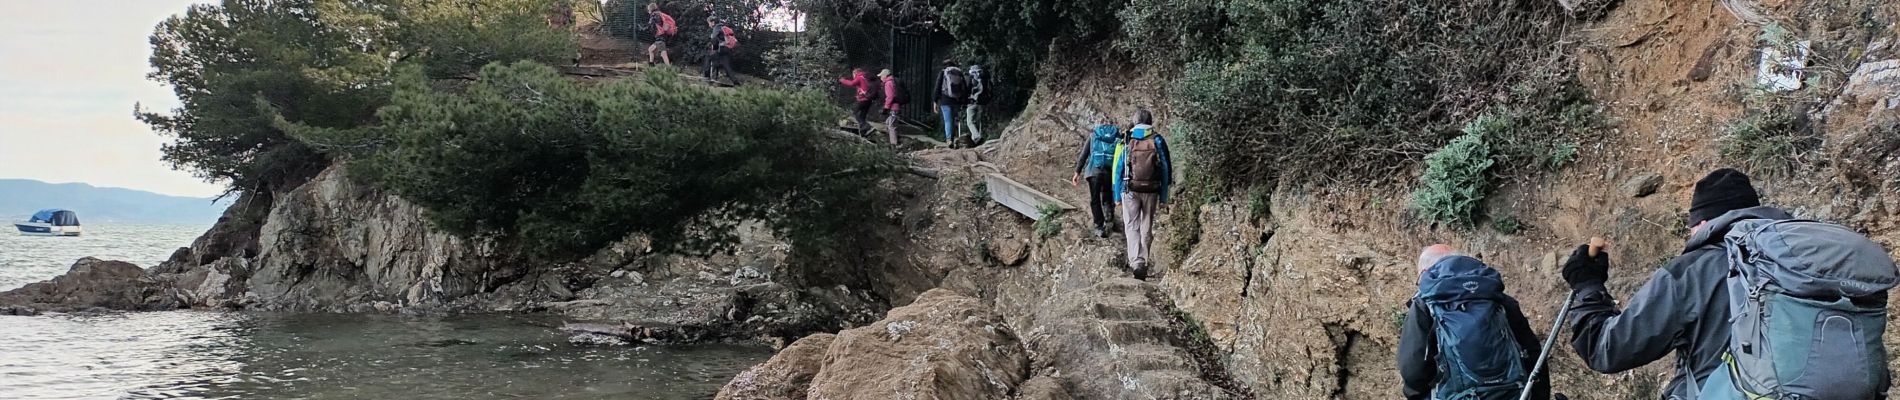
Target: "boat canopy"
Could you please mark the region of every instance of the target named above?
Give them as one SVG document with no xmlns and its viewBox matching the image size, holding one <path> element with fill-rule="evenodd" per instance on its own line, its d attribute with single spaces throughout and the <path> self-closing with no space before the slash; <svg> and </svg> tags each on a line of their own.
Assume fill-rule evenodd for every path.
<svg viewBox="0 0 1900 400">
<path fill-rule="evenodd" d="M 80 223 L 76 215 L 73 211 L 61 209 L 45 209 L 37 212 L 31 217 L 30 222 L 39 222 L 48 223 L 55 226 L 79 226 Z"/>
</svg>

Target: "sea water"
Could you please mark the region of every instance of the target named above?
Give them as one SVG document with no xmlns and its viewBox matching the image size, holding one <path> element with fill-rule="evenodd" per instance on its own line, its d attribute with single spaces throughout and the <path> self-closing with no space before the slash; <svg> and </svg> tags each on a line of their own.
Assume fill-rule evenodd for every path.
<svg viewBox="0 0 1900 400">
<path fill-rule="evenodd" d="M 91 315 L 0 316 L 0 399 L 118 399 L 122 398 L 271 399 L 706 399 L 736 373 L 769 357 L 770 350 L 759 346 L 715 345 L 655 347 L 575 345 L 553 328 L 562 321 L 544 315 L 484 315 L 426 316 L 169 311 Z M 205 230 L 204 226 L 150 225 L 87 226 L 87 235 L 75 238 L 0 235 L 0 291 L 59 275 L 81 256 L 130 261 L 149 268 Z"/>
</svg>

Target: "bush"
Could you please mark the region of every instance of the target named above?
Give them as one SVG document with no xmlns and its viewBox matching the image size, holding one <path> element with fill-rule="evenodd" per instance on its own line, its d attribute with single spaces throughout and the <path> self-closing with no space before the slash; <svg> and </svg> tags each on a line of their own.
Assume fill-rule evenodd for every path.
<svg viewBox="0 0 1900 400">
<path fill-rule="evenodd" d="M 310 143 L 293 138 L 277 126 L 279 120 L 332 129 L 357 128 L 375 121 L 375 111 L 390 100 L 390 71 L 401 66 L 419 66 L 438 76 L 456 75 L 492 61 L 534 60 L 551 61 L 573 57 L 572 38 L 546 26 L 542 15 L 546 2 L 487 0 L 422 3 L 394 0 L 370 0 L 359 2 L 267 1 L 226 0 L 215 4 L 197 4 L 159 24 L 152 36 L 151 78 L 172 87 L 182 106 L 164 113 L 139 108 L 136 116 L 158 133 L 176 138 L 162 148 L 166 162 L 208 180 L 228 182 L 230 189 L 255 192 L 284 190 L 323 169 L 330 160 L 319 150 L 360 145 L 356 143 Z"/>
<path fill-rule="evenodd" d="M 1135 59 L 1148 64 L 1182 64 L 1200 59 L 1224 59 L 1228 47 L 1222 32 L 1225 1 L 1195 0 L 1129 0 L 1128 5 L 1116 14 L 1121 21 L 1122 37 L 1114 43 L 1117 50 L 1127 53 Z"/>
<path fill-rule="evenodd" d="M 1065 214 L 1069 210 L 1050 204 L 1045 204 L 1038 210 L 1039 214 L 1039 218 L 1033 225 L 1034 230 L 1039 241 L 1045 241 L 1060 234 L 1063 227 L 1061 216 Z"/>
<path fill-rule="evenodd" d="M 320 137 L 385 135 L 391 143 L 355 153 L 359 174 L 424 207 L 438 227 L 463 235 L 496 235 L 518 239 L 530 254 L 558 259 L 581 257 L 635 232 L 649 236 L 658 250 L 701 254 L 725 249 L 735 243 L 734 223 L 761 219 L 799 248 L 815 248 L 851 231 L 851 224 L 875 217 L 876 182 L 898 167 L 888 152 L 854 139 L 838 139 L 823 131 L 835 111 L 814 93 L 795 94 L 759 89 L 726 90 L 685 83 L 674 69 L 660 68 L 644 76 L 602 84 L 579 84 L 538 63 L 485 66 L 478 80 L 461 90 L 440 90 L 419 74 L 410 73 L 400 80 L 392 103 L 380 111 L 381 123 L 370 129 L 345 132 L 300 126 L 299 134 Z"/>
<path fill-rule="evenodd" d="M 1482 131 L 1488 122 L 1482 118 L 1467 125 L 1466 133 L 1426 157 L 1426 167 L 1422 178 L 1422 186 L 1413 193 L 1411 199 L 1411 208 L 1427 221 L 1468 228 L 1475 221 L 1489 188 L 1489 171 L 1495 162 L 1492 158 L 1491 149 Z"/>
<path fill-rule="evenodd" d="M 1442 143 L 1458 122 L 1505 102 L 1515 85 L 1544 76 L 1565 75 L 1565 52 L 1552 50 L 1561 34 L 1563 12 L 1555 2 L 1403 2 L 1291 0 L 1228 0 L 1224 5 L 1225 39 L 1234 58 L 1193 63 L 1174 89 L 1174 106 L 1185 141 L 1201 157 L 1200 167 L 1236 184 L 1259 182 L 1287 172 L 1297 176 L 1390 176 Z"/>
<path fill-rule="evenodd" d="M 775 82 L 794 88 L 809 89 L 826 89 L 835 84 L 834 79 L 844 75 L 842 64 L 844 57 L 829 33 L 807 31 L 801 38 L 792 40 L 787 44 L 770 49 L 764 54 L 765 62 Z M 876 79 L 875 75 L 878 71 L 866 71 L 868 78 Z"/>
<path fill-rule="evenodd" d="M 1720 153 L 1726 158 L 1766 169 L 1788 169 L 1801 162 L 1800 155 L 1819 146 L 1820 139 L 1807 130 L 1804 114 L 1791 107 L 1782 106 L 1760 111 L 1747 111 L 1743 117 L 1732 122 L 1723 129 L 1723 136 L 1719 138 Z"/>
</svg>

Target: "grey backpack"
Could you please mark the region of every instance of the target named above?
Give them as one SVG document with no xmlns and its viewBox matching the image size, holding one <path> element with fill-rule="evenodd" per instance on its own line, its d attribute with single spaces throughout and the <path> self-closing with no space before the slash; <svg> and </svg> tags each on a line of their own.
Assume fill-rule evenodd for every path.
<svg viewBox="0 0 1900 400">
<path fill-rule="evenodd" d="M 1698 389 L 1699 399 L 1850 400 L 1880 398 L 1888 380 L 1886 352 L 1882 341 L 1887 319 L 1886 292 L 1900 281 L 1900 271 L 1882 247 L 1854 231 L 1838 225 L 1804 220 L 1743 220 L 1735 223 L 1725 238 L 1730 269 L 1727 280 L 1733 331 L 1721 364 Z"/>
</svg>

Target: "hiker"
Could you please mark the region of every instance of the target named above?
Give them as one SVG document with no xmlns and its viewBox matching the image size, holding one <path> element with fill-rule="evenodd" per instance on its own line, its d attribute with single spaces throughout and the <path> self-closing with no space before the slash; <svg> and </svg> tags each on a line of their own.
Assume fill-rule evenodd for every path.
<svg viewBox="0 0 1900 400">
<path fill-rule="evenodd" d="M 649 57 L 648 64 L 653 66 L 655 52 L 659 54 L 661 60 L 671 66 L 669 50 L 667 45 L 668 41 L 673 40 L 677 37 L 678 29 L 676 22 L 671 16 L 661 11 L 658 3 L 648 3 L 647 8 L 649 15 L 649 25 L 654 27 L 654 41 L 646 51 Z"/>
<path fill-rule="evenodd" d="M 867 136 L 871 128 L 868 124 L 866 119 L 872 108 L 874 99 L 871 84 L 862 68 L 854 68 L 850 78 L 839 79 L 840 84 L 855 90 L 855 102 L 853 110 L 853 116 L 860 136 Z"/>
<path fill-rule="evenodd" d="M 973 63 L 966 70 L 970 88 L 969 94 L 965 111 L 965 118 L 967 126 L 973 145 L 979 145 L 984 141 L 984 136 L 980 129 L 979 124 L 981 116 L 981 108 L 986 102 L 984 95 L 986 87 L 985 71 L 980 65 Z"/>
<path fill-rule="evenodd" d="M 1414 400 L 1439 399 L 1517 400 L 1527 382 L 1532 384 L 1531 399 L 1550 399 L 1547 370 L 1537 372 L 1534 383 L 1530 376 L 1540 351 L 1540 343 L 1516 300 L 1504 292 L 1504 285 L 1498 272 L 1478 259 L 1462 255 L 1447 245 L 1437 244 L 1425 248 L 1418 259 L 1419 287 L 1416 297 L 1408 301 L 1408 311 L 1402 324 L 1397 359 L 1405 398 Z"/>
<path fill-rule="evenodd" d="M 935 86 L 937 92 L 933 105 L 941 116 L 946 145 L 952 148 L 957 148 L 955 111 L 957 106 L 966 105 L 970 92 L 970 84 L 967 74 L 959 67 L 953 59 L 944 59 L 942 63 L 943 68 L 938 75 Z"/>
<path fill-rule="evenodd" d="M 1077 186 L 1083 179 L 1088 182 L 1088 201 L 1093 223 L 1093 233 L 1100 238 L 1105 238 L 1112 229 L 1114 214 L 1114 201 L 1110 168 L 1122 135 L 1119 127 L 1108 124 L 1098 124 L 1092 130 L 1090 134 L 1085 136 L 1080 157 L 1076 163 L 1075 172 L 1070 181 L 1073 186 Z"/>
<path fill-rule="evenodd" d="M 1883 399 L 1890 383 L 1882 337 L 1885 325 L 1886 292 L 1900 275 L 1885 250 L 1852 230 L 1837 225 L 1795 220 L 1783 210 L 1761 205 L 1759 195 L 1745 174 L 1727 168 L 1716 170 L 1695 183 L 1687 220 L 1691 232 L 1683 252 L 1652 273 L 1647 282 L 1621 308 L 1605 287 L 1610 267 L 1606 251 L 1590 257 L 1582 246 L 1562 265 L 1562 277 L 1573 290 L 1572 347 L 1590 369 L 1607 374 L 1638 368 L 1675 352 L 1676 374 L 1663 391 L 1663 399 Z"/>
<path fill-rule="evenodd" d="M 887 129 L 889 144 L 895 148 L 899 144 L 897 133 L 898 120 L 902 106 L 907 103 L 908 98 L 901 85 L 890 69 L 884 69 L 879 72 L 878 76 L 882 83 L 883 111 L 886 117 L 885 124 Z"/>
<path fill-rule="evenodd" d="M 1115 199 L 1123 211 L 1124 233 L 1127 243 L 1127 262 L 1135 278 L 1145 280 L 1152 265 L 1150 259 L 1154 217 L 1161 206 L 1167 202 L 1171 183 L 1171 158 L 1165 141 L 1152 125 L 1152 114 L 1146 110 L 1139 110 L 1133 127 L 1123 145 L 1118 147 L 1112 169 Z"/>
<path fill-rule="evenodd" d="M 724 24 L 720 19 L 713 17 L 708 17 L 706 21 L 709 28 L 711 28 L 709 48 L 704 77 L 709 81 L 716 83 L 715 72 L 722 71 L 735 87 L 741 83 L 731 68 L 731 58 L 738 45 L 737 39 L 732 29 Z"/>
</svg>

